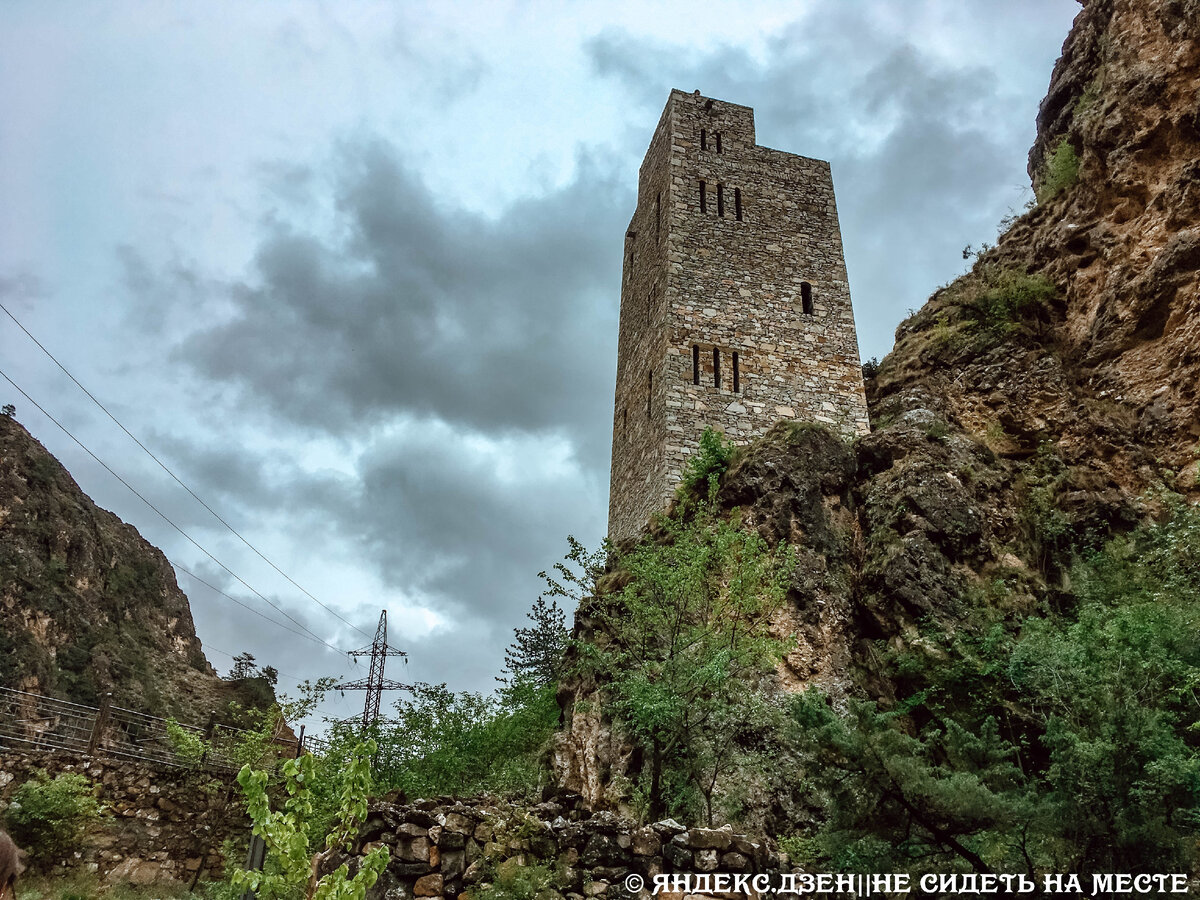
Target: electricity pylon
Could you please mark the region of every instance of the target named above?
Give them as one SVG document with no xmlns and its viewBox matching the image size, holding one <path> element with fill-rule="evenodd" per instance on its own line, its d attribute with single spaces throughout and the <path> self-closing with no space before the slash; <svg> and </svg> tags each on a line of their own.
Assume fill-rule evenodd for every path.
<svg viewBox="0 0 1200 900">
<path fill-rule="evenodd" d="M 384 677 L 385 661 L 388 656 L 396 656 L 406 658 L 407 654 L 401 650 L 389 647 L 387 643 L 387 613 L 385 608 L 381 613 L 375 637 L 371 645 L 348 653 L 353 657 L 370 656 L 369 674 L 367 678 L 335 685 L 333 689 L 346 690 L 362 690 L 366 691 L 362 723 L 364 730 L 378 719 L 382 690 L 405 690 L 412 691 L 414 687 Z"/>
</svg>

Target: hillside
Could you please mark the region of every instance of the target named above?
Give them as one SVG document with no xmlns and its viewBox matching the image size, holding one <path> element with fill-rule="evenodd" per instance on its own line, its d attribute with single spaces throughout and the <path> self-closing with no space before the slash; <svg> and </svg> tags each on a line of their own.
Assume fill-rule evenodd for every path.
<svg viewBox="0 0 1200 900">
<path fill-rule="evenodd" d="M 1033 680 L 1025 696 L 1006 660 L 1034 650 L 1072 646 L 1086 623 L 1121 622 L 1130 608 L 1106 579 L 1124 579 L 1131 596 L 1159 596 L 1175 572 L 1137 566 L 1192 546 L 1152 527 L 1182 500 L 1200 497 L 1197 300 L 1200 280 L 1200 123 L 1195 102 L 1200 75 L 1200 3 L 1177 0 L 1090 0 L 1080 12 L 1053 73 L 1028 164 L 1039 202 L 974 259 L 973 267 L 898 327 L 894 349 L 866 379 L 872 432 L 848 445 L 822 429 L 788 422 L 709 471 L 720 476 L 714 503 L 722 518 L 760 534 L 768 547 L 792 546 L 794 558 L 785 601 L 771 616 L 771 636 L 785 648 L 769 689 L 787 695 L 815 686 L 838 713 L 859 717 L 856 727 L 809 710 L 808 733 L 825 733 L 830 743 L 811 751 L 829 767 L 806 788 L 765 773 L 727 791 L 766 828 L 791 830 L 798 822 L 830 815 L 814 786 L 846 765 L 855 736 L 869 744 L 887 733 L 876 710 L 909 709 L 909 751 L 951 768 L 957 752 L 934 725 L 981 734 L 998 724 L 1006 730 L 1003 754 L 1021 762 L 1026 777 L 1060 763 Z M 559 692 L 568 726 L 557 740 L 553 758 L 560 781 L 599 806 L 637 804 L 629 786 L 647 783 L 650 749 L 626 728 L 614 728 L 609 686 L 584 667 Z M 634 576 L 620 564 L 605 577 L 610 591 L 580 609 L 575 635 L 602 648 L 629 637 L 611 633 L 610 606 Z M 955 849 L 949 812 L 924 824 L 934 846 L 983 872 L 963 843 Z M 1191 611 L 1150 609 L 1143 635 L 1195 631 Z M 1127 637 L 1108 635 L 1075 649 L 1095 667 Z M 897 834 L 913 830 L 914 800 L 900 795 Z M 651 531 L 649 545 L 671 546 L 678 538 L 661 526 Z M 1114 604 L 1110 613 L 1090 619 L 1101 594 Z M 1191 655 L 1169 641 L 1145 652 Z M 776 745 L 766 756 L 799 764 Z M 1134 544 L 1110 544 L 1111 539 L 1137 531 Z M 739 740 L 744 751 L 760 740 L 748 732 Z M 887 789 L 875 816 L 884 823 Z"/>
<path fill-rule="evenodd" d="M 127 708 L 202 723 L 233 699 L 249 701 L 244 686 L 221 680 L 206 659 L 194 627 L 190 607 L 165 556 L 113 514 L 94 505 L 56 459 L 11 416 L 0 416 L 0 685 L 45 694 L 93 706 L 102 692 L 112 691 L 114 704 Z"/>
</svg>

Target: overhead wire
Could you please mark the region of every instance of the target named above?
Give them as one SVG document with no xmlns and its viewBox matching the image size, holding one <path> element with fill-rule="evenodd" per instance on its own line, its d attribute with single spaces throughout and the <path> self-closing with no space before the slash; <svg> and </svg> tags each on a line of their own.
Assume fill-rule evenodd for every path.
<svg viewBox="0 0 1200 900">
<path fill-rule="evenodd" d="M 270 617 L 217 587 L 188 569 L 181 564 L 172 559 L 168 559 L 172 566 L 219 595 L 282 629 L 305 639 L 331 647 L 333 647 L 309 633 L 292 628 Z M 345 653 L 338 648 L 333 648 L 340 654 Z"/>
<path fill-rule="evenodd" d="M 27 400 L 69 437 L 94 460 L 194 546 L 249 591 L 309 635 L 317 642 L 339 653 L 346 653 L 326 641 L 278 605 L 271 601 L 234 572 L 200 544 L 92 451 L 86 445 L 36 401 L 5 372 L 0 369 L 0 375 Z M 221 592 L 225 597 L 230 596 Z"/>
<path fill-rule="evenodd" d="M 49 351 L 15 316 L 4 304 L 0 302 L 0 308 L 51 361 L 118 426 L 121 430 L 195 500 L 254 553 L 304 595 L 345 624 L 367 637 L 373 636 L 347 619 L 313 595 L 284 571 L 250 542 L 185 483 L 137 437 Z"/>
</svg>

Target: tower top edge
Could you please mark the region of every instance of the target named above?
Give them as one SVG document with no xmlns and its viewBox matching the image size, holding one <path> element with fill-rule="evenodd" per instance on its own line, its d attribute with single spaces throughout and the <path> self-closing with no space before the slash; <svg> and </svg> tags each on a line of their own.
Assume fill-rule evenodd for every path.
<svg viewBox="0 0 1200 900">
<path fill-rule="evenodd" d="M 739 104 L 717 98 L 702 95 L 698 89 L 693 91 L 685 91 L 674 87 L 670 92 L 668 99 L 668 105 L 677 101 L 681 101 L 696 104 L 704 104 L 711 103 L 715 106 L 719 105 L 727 109 L 733 109 L 744 110 L 752 115 L 754 111 L 752 107 Z"/>
</svg>

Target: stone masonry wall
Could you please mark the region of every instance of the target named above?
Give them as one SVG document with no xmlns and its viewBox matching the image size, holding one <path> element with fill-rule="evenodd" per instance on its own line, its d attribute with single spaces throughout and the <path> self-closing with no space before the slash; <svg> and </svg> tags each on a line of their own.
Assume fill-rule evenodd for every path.
<svg viewBox="0 0 1200 900">
<path fill-rule="evenodd" d="M 443 897 L 464 900 L 464 893 L 510 878 L 521 868 L 540 864 L 553 872 L 548 892 L 537 894 L 542 900 L 600 898 L 627 900 L 633 895 L 648 896 L 654 875 L 673 873 L 778 874 L 786 861 L 769 842 L 734 833 L 729 827 L 719 829 L 687 828 L 668 820 L 644 827 L 608 812 L 590 812 L 577 794 L 563 796 L 526 808 L 484 798 L 460 802 L 444 798 L 417 801 L 411 804 L 374 800 L 359 837 L 360 852 L 383 843 L 389 847 L 391 861 L 380 880 L 367 894 L 368 900 L 408 900 L 415 897 Z M 644 890 L 629 892 L 625 879 L 632 874 L 644 879 Z M 323 871 L 331 870 L 347 859 L 328 859 Z M 357 856 L 349 858 L 352 869 Z"/>
<path fill-rule="evenodd" d="M 778 420 L 797 419 L 826 424 L 847 439 L 870 430 L 829 163 L 757 146 L 752 109 L 673 90 L 640 172 L 638 204 L 627 235 L 621 308 L 609 526 L 611 538 L 635 536 L 652 513 L 665 507 L 705 427 L 714 427 L 739 444 L 764 433 Z"/>
<path fill-rule="evenodd" d="M 63 772 L 83 774 L 95 785 L 96 795 L 104 810 L 104 817 L 89 827 L 81 844 L 56 864 L 52 871 L 82 870 L 100 875 L 106 882 L 168 885 L 174 883 L 188 885 L 199 879 L 220 879 L 223 875 L 225 861 L 221 854 L 222 842 L 231 838 L 244 854 L 250 825 L 232 777 L 215 779 L 208 774 L 135 762 L 79 758 L 69 754 L 27 754 L 12 750 L 0 750 L 0 809 L 4 808 L 18 787 L 44 768 L 52 777 Z"/>
<path fill-rule="evenodd" d="M 668 314 L 667 303 L 667 255 L 670 212 L 672 205 L 670 170 L 672 161 L 671 108 L 668 104 L 657 127 L 640 170 L 637 206 L 625 237 L 624 264 L 619 325 L 617 372 L 614 411 L 610 504 L 610 535 L 615 538 L 614 521 L 646 521 L 660 506 L 666 463 L 667 423 L 664 415 L 666 391 L 661 367 L 654 362 L 665 357 Z M 652 381 L 657 370 L 658 382 Z"/>
</svg>

